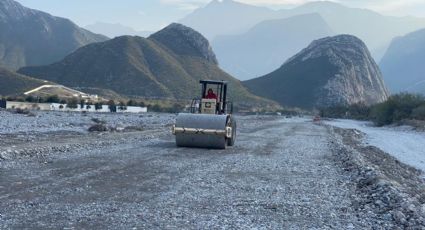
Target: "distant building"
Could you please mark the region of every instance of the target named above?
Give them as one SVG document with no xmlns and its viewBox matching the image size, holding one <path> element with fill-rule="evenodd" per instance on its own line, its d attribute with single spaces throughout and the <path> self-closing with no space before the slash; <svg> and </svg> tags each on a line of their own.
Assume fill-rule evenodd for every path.
<svg viewBox="0 0 425 230">
<path fill-rule="evenodd" d="M 53 103 L 33 103 L 25 102 L 5 101 L 6 104 L 4 108 L 9 109 L 16 109 L 33 110 L 54 111 L 58 111 L 87 112 L 101 112 L 106 113 L 111 111 L 108 105 L 101 105 L 97 107 L 97 110 L 95 105 L 85 105 L 87 104 L 82 105 L 78 104 L 77 108 L 67 108 L 67 104 Z M 117 108 L 117 113 L 147 113 L 147 107 L 125 106 L 124 109 Z M 1 100 L 0 103 L 1 106 Z"/>
</svg>

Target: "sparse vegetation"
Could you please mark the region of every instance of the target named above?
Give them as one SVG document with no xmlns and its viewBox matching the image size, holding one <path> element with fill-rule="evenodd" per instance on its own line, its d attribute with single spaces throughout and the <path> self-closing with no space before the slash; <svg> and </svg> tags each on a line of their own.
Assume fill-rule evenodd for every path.
<svg viewBox="0 0 425 230">
<path fill-rule="evenodd" d="M 45 101 L 48 103 L 59 103 L 60 101 L 60 99 L 58 95 L 50 95 L 52 96 L 48 96 Z"/>
<path fill-rule="evenodd" d="M 94 107 L 95 105 L 95 110 L 101 110 L 102 108 L 102 104 L 100 103 L 95 103 Z"/>
<path fill-rule="evenodd" d="M 329 107 L 320 109 L 320 115 L 324 117 L 335 118 L 342 118 L 364 120 L 370 120 L 379 126 L 387 125 L 400 122 L 404 120 L 425 120 L 425 99 L 423 96 L 411 94 L 403 93 L 401 94 L 393 95 L 385 102 L 370 106 L 358 104 L 347 106 Z"/>
<path fill-rule="evenodd" d="M 73 109 L 77 109 L 78 107 L 78 100 L 75 98 L 71 98 L 73 99 L 68 100 L 67 105 L 68 108 Z"/>
<path fill-rule="evenodd" d="M 136 106 L 139 104 L 137 102 L 133 100 L 129 100 L 127 103 L 127 106 Z"/>
<path fill-rule="evenodd" d="M 182 112 L 184 109 L 184 105 L 181 103 L 174 103 L 170 105 L 166 105 L 158 103 L 156 103 L 152 105 L 148 105 L 148 110 L 150 111 L 157 112 L 174 113 Z"/>
<path fill-rule="evenodd" d="M 352 104 L 354 105 L 344 106 L 337 106 L 325 108 L 320 109 L 320 116 L 324 117 L 333 118 L 347 118 L 361 120 L 368 120 L 370 116 L 370 110 L 371 110 L 370 106 L 367 106 L 363 104 Z"/>
<path fill-rule="evenodd" d="M 117 112 L 117 107 L 114 101 L 113 100 L 109 100 L 111 101 L 108 101 L 108 105 L 110 112 Z"/>
<path fill-rule="evenodd" d="M 379 126 L 386 125 L 394 123 L 399 122 L 405 119 L 412 119 L 425 120 L 424 112 L 421 112 L 425 106 L 425 101 L 424 97 L 417 95 L 407 94 L 403 93 L 392 96 L 385 102 L 372 107 L 370 114 L 370 118 Z"/>
<path fill-rule="evenodd" d="M 127 107 L 125 103 L 124 102 L 120 102 L 118 108 L 120 111 L 124 111 L 127 110 Z"/>
</svg>

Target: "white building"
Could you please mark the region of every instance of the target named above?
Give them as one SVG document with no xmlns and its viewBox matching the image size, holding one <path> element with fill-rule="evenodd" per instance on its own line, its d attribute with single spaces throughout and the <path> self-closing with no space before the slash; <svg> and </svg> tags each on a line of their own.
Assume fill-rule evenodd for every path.
<svg viewBox="0 0 425 230">
<path fill-rule="evenodd" d="M 100 109 L 96 110 L 94 105 L 85 105 L 81 108 L 80 104 L 77 105 L 77 108 L 73 109 L 67 107 L 67 104 L 53 103 L 34 103 L 24 102 L 6 101 L 6 109 L 17 109 L 32 110 L 55 111 L 64 111 L 81 112 L 85 111 L 86 112 L 111 112 L 108 105 L 102 105 Z M 125 110 L 120 110 L 118 105 L 117 108 L 117 113 L 147 113 L 147 107 L 127 106 Z"/>
</svg>

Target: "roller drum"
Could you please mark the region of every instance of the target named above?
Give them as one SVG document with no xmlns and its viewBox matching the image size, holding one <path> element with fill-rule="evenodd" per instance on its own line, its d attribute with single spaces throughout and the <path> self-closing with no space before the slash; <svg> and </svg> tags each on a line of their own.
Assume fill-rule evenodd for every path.
<svg viewBox="0 0 425 230">
<path fill-rule="evenodd" d="M 228 116 L 226 115 L 195 114 L 186 114 L 182 113 L 177 116 L 176 121 L 176 127 L 183 128 L 209 129 L 220 130 L 225 130 Z M 176 133 L 176 142 L 177 146 L 182 147 L 194 147 L 205 148 L 224 149 L 226 148 L 227 140 L 225 136 L 219 135 L 211 135 L 199 133 L 194 134 L 184 133 Z"/>
</svg>

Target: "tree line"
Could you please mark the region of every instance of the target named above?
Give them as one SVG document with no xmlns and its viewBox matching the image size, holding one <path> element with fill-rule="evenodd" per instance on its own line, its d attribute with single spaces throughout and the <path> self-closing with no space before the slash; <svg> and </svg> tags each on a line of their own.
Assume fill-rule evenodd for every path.
<svg viewBox="0 0 425 230">
<path fill-rule="evenodd" d="M 331 118 L 342 118 L 373 121 L 378 126 L 382 126 L 400 122 L 404 120 L 425 120 L 425 96 L 406 93 L 401 93 L 389 97 L 387 101 L 371 106 L 367 106 L 363 104 L 355 104 L 347 106 L 338 106 L 323 108 L 320 109 L 320 116 Z"/>
</svg>

